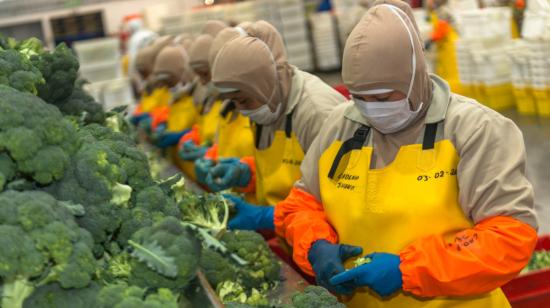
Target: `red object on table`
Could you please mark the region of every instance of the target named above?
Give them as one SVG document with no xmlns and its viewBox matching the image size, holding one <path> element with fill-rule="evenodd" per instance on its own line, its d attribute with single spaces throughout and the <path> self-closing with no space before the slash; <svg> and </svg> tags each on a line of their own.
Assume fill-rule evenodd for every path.
<svg viewBox="0 0 550 308">
<path fill-rule="evenodd" d="M 534 307 L 539 308 L 545 308 L 550 307 L 550 269 L 541 269 L 543 270 L 536 271 L 517 277 L 502 287 L 502 289 L 510 302 L 513 308 L 530 308 Z M 550 250 L 550 235 L 546 235 L 544 236 L 540 236 L 535 250 Z"/>
</svg>

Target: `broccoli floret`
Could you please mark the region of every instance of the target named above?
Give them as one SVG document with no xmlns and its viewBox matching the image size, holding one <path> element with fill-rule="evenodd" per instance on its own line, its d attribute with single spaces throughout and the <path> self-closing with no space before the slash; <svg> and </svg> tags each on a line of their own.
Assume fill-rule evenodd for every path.
<svg viewBox="0 0 550 308">
<path fill-rule="evenodd" d="M 196 195 L 188 192 L 187 194 L 182 196 L 182 200 L 179 204 L 182 214 L 182 221 L 207 229 L 211 230 L 212 233 L 217 234 L 223 232 L 226 228 L 229 215 L 229 210 L 227 202 L 221 195 L 210 194 L 202 195 Z"/>
<path fill-rule="evenodd" d="M 200 266 L 202 271 L 211 285 L 216 288 L 219 284 L 225 281 L 234 280 L 237 276 L 237 270 L 234 264 L 227 258 L 226 258 L 217 252 L 212 250 L 208 248 L 203 248 L 201 253 Z"/>
<path fill-rule="evenodd" d="M 31 57 L 31 61 L 35 67 L 39 69 L 46 82 L 37 86 L 39 96 L 45 101 L 51 104 L 57 105 L 61 103 L 72 94 L 75 82 L 78 75 L 79 63 L 76 57 L 71 50 L 63 43 L 56 47 L 53 52 L 42 52 Z M 33 50 L 28 48 L 24 50 Z"/>
<path fill-rule="evenodd" d="M 182 226 L 180 221 L 173 217 L 168 217 L 150 227 L 142 228 L 135 233 L 129 243 L 133 249 L 131 264 L 131 271 L 129 279 L 130 284 L 142 287 L 147 287 L 168 288 L 174 290 L 180 290 L 184 288 L 195 275 L 198 268 L 201 250 L 199 242 Z"/>
<path fill-rule="evenodd" d="M 15 177 L 17 167 L 14 161 L 6 154 L 8 153 L 0 153 L 0 191 L 2 191 L 5 185 Z"/>
<path fill-rule="evenodd" d="M 83 90 L 80 86 L 75 86 L 73 90 L 73 84 L 69 84 L 72 92 L 62 101 L 57 101 L 55 103 L 63 114 L 78 117 L 81 123 L 85 124 L 96 123 L 103 123 L 105 120 L 105 114 L 102 105 L 96 102 L 94 98 Z M 63 89 L 63 91 L 67 91 L 69 89 Z M 62 94 L 56 94 L 59 96 Z"/>
<path fill-rule="evenodd" d="M 177 308 L 177 297 L 170 290 L 162 288 L 158 289 L 155 293 L 146 294 L 146 290 L 135 286 L 129 286 L 123 283 L 117 283 L 119 284 L 108 285 L 101 290 L 97 299 L 97 308 L 167 308 Z"/>
<path fill-rule="evenodd" d="M 82 288 L 89 284 L 95 271 L 95 260 L 92 253 L 93 242 L 89 233 L 77 225 L 69 209 L 46 193 L 35 191 L 18 192 L 14 191 L 7 191 L 0 194 L 0 244 L 3 248 L 0 252 L 0 277 L 3 283 L 2 307 L 21 307 L 25 299 L 35 287 L 46 283 L 57 282 L 64 288 Z"/>
<path fill-rule="evenodd" d="M 31 62 L 31 61 L 18 51 L 13 49 L 3 50 L 0 49 L 0 85 L 5 85 L 22 92 L 28 92 L 33 94 L 37 94 L 37 87 L 44 83 L 44 79 L 41 73 Z"/>
<path fill-rule="evenodd" d="M 137 195 L 136 200 L 136 207 L 144 209 L 150 212 L 159 212 L 167 216 L 179 217 L 180 215 L 178 206 L 175 203 L 158 185 L 154 185 L 140 191 Z"/>
<path fill-rule="evenodd" d="M 251 290 L 247 291 L 240 283 L 232 281 L 226 281 L 220 284 L 219 284 L 216 290 L 217 293 L 223 303 L 237 303 L 249 305 L 256 307 L 259 306 L 267 306 L 269 302 L 265 294 L 265 292 L 261 292 L 257 289 L 253 288 Z"/>
<path fill-rule="evenodd" d="M 76 129 L 69 121 L 63 118 L 61 113 L 54 106 L 46 104 L 38 97 L 17 91 L 8 87 L 0 85 L 0 152 L 6 152 L 16 164 L 18 172 L 33 178 L 38 183 L 44 185 L 52 182 L 61 179 L 70 165 L 71 159 L 79 145 Z"/>
<path fill-rule="evenodd" d="M 73 288 L 69 289 L 62 288 L 59 284 L 53 283 L 42 286 L 36 289 L 25 301 L 23 307 L 26 308 L 59 308 L 63 307 L 78 308 L 91 308 L 96 301 L 100 288 L 97 284 L 92 282 L 90 285 L 84 288 L 76 289 Z"/>
<path fill-rule="evenodd" d="M 274 255 L 261 235 L 253 231 L 239 230 L 235 231 L 227 231 L 220 239 L 225 245 L 229 252 L 233 252 L 250 264 L 241 268 L 239 274 L 242 280 L 242 284 L 247 288 L 254 288 L 266 283 L 274 283 L 280 280 L 280 275 L 281 265 Z"/>
<path fill-rule="evenodd" d="M 343 308 L 347 307 L 343 304 L 338 302 L 338 299 L 325 289 L 319 286 L 309 286 L 305 288 L 304 293 L 298 293 L 292 296 L 292 304 L 284 306 L 286 308 Z"/>
</svg>

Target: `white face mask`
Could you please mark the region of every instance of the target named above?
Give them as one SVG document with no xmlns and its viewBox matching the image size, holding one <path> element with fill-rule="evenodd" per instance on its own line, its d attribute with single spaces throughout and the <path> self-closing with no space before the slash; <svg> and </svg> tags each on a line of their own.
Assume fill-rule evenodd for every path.
<svg viewBox="0 0 550 308">
<path fill-rule="evenodd" d="M 277 112 L 272 112 L 266 103 L 258 108 L 251 110 L 240 110 L 239 112 L 244 116 L 249 117 L 253 121 L 258 124 L 263 125 L 268 125 L 274 123 L 278 118 L 280 113 L 281 107 L 280 103 L 276 111 Z"/>
<path fill-rule="evenodd" d="M 409 102 L 407 98 L 398 101 L 388 102 L 368 102 L 355 97 L 353 99 L 356 106 L 362 114 L 374 128 L 384 134 L 389 134 L 397 132 L 403 129 L 413 121 L 417 116 L 422 107 L 422 103 L 416 111 L 412 111 L 410 108 Z"/>
</svg>

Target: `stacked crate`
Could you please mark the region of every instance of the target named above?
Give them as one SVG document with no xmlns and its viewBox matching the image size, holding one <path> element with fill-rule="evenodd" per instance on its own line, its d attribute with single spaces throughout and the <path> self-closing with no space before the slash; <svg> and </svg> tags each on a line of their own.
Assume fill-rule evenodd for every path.
<svg viewBox="0 0 550 308">
<path fill-rule="evenodd" d="M 511 63 L 511 77 L 514 96 L 516 103 L 516 107 L 519 113 L 523 115 L 537 115 L 536 101 L 532 90 L 531 75 L 529 59 L 529 47 L 526 41 L 522 40 L 515 40 L 513 47 L 508 53 Z"/>
<path fill-rule="evenodd" d="M 312 33 L 316 62 L 316 68 L 319 70 L 329 70 L 338 69 L 340 66 L 340 54 L 336 29 L 332 14 L 330 12 L 314 13 L 310 17 L 310 22 Z"/>
<path fill-rule="evenodd" d="M 119 40 L 115 38 L 103 38 L 101 39 L 97 39 L 75 42 L 73 46 L 80 61 L 80 72 L 81 76 L 91 82 L 97 82 L 116 79 L 121 77 L 122 75 L 120 60 L 120 47 Z"/>
</svg>

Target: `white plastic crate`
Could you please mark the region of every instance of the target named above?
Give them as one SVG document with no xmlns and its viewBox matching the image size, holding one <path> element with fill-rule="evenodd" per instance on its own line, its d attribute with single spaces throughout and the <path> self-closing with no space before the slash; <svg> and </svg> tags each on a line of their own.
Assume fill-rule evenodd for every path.
<svg viewBox="0 0 550 308">
<path fill-rule="evenodd" d="M 511 31 L 510 26 L 511 12 L 509 8 L 503 8 L 497 7 L 466 11 L 462 11 L 457 13 L 458 28 L 461 38 L 468 39 L 493 39 L 498 38 L 507 39 L 511 38 Z"/>
<path fill-rule="evenodd" d="M 73 48 L 75 49 L 81 65 L 89 65 L 97 63 L 106 62 L 111 62 L 118 61 L 120 57 L 119 40 L 115 38 L 102 38 L 100 39 L 96 39 L 77 42 L 73 43 Z"/>
<path fill-rule="evenodd" d="M 91 82 L 97 82 L 116 79 L 120 78 L 122 74 L 121 72 L 120 61 L 115 61 L 113 62 L 105 62 L 87 65 L 80 65 L 80 75 L 84 78 Z"/>
<path fill-rule="evenodd" d="M 134 99 L 132 94 L 132 90 L 130 80 L 126 78 L 120 78 L 122 79 L 113 80 L 105 83 L 105 87 L 103 89 L 103 104 L 105 110 L 110 110 L 118 106 L 127 105 L 132 105 Z"/>
</svg>

